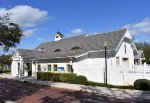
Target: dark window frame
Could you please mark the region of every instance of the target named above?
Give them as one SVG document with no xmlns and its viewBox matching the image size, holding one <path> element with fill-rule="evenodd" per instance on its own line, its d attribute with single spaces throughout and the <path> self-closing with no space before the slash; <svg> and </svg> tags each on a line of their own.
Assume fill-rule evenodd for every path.
<svg viewBox="0 0 150 103">
<path fill-rule="evenodd" d="M 42 65 L 38 64 L 38 71 L 41 71 L 41 66 Z"/>
<path fill-rule="evenodd" d="M 52 71 L 52 67 L 51 64 L 48 64 L 48 71 Z M 50 68 L 49 69 L 49 67 L 50 67 Z"/>
<path fill-rule="evenodd" d="M 53 69 L 54 71 L 58 71 L 58 65 L 57 64 L 53 64 Z M 55 68 L 55 66 L 56 66 L 56 67 Z"/>
</svg>

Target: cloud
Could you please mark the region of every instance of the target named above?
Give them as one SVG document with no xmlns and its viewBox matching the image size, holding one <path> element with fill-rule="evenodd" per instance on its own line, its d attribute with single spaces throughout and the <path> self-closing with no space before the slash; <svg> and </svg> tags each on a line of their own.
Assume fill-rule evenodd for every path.
<svg viewBox="0 0 150 103">
<path fill-rule="evenodd" d="M 22 27 L 33 27 L 37 25 L 38 23 L 47 19 L 55 19 L 55 17 L 53 16 L 48 17 L 48 12 L 46 11 L 41 10 L 37 8 L 34 8 L 30 6 L 26 5 L 20 5 L 16 6 L 10 9 L 2 8 L 0 8 L 0 15 L 5 15 L 3 14 L 9 13 L 11 14 L 11 18 L 10 18 L 13 22 L 17 23 Z"/>
<path fill-rule="evenodd" d="M 26 30 L 23 32 L 23 35 L 26 37 L 28 37 L 32 35 L 33 34 L 35 34 L 33 33 L 39 29 L 35 28 L 34 29 Z"/>
<path fill-rule="evenodd" d="M 146 18 L 142 21 L 134 24 L 128 24 L 124 26 L 124 28 L 128 28 L 132 34 L 138 35 L 141 34 L 145 34 L 150 35 L 150 18 L 148 17 Z"/>
<path fill-rule="evenodd" d="M 70 32 L 63 34 L 67 37 L 77 36 L 83 33 L 83 29 L 79 28 L 74 29 L 70 30 Z"/>
<path fill-rule="evenodd" d="M 80 34 L 84 31 L 80 28 L 75 29 L 71 30 L 71 34 Z"/>
<path fill-rule="evenodd" d="M 55 16 L 49 16 L 47 11 L 41 10 L 39 8 L 35 8 L 31 6 L 25 5 L 19 5 L 17 6 L 16 6 L 10 9 L 4 8 L 0 8 L 0 14 L 1 16 L 6 14 L 6 13 L 10 14 L 10 19 L 11 21 L 20 25 L 21 28 L 25 30 L 23 34 L 26 36 L 24 37 L 28 37 L 34 34 L 34 32 L 38 30 L 37 27 L 42 21 L 48 20 L 52 20 L 56 19 Z"/>
</svg>

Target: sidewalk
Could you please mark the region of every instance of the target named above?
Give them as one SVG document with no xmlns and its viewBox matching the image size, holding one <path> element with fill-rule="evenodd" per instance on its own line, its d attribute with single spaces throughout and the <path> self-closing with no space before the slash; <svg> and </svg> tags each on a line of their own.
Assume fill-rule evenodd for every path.
<svg viewBox="0 0 150 103">
<path fill-rule="evenodd" d="M 137 90 L 121 89 L 114 88 L 98 87 L 87 86 L 75 84 L 62 83 L 56 82 L 45 81 L 41 81 L 36 79 L 30 78 L 24 78 L 22 79 L 16 79 L 20 81 L 21 81 L 25 82 L 24 81 L 32 83 L 34 83 L 42 85 L 46 85 L 59 88 L 69 89 L 79 91 L 83 91 L 87 92 L 94 93 L 101 95 L 110 96 L 117 98 L 129 99 L 133 99 L 137 100 L 135 99 L 141 100 L 148 99 L 149 101 L 150 97 L 150 91 L 143 91 Z"/>
<path fill-rule="evenodd" d="M 142 100 L 146 99 L 149 100 L 150 98 L 150 91 L 143 91 L 137 90 L 121 89 L 111 88 L 101 87 L 97 87 L 87 86 L 75 84 L 61 83 L 57 82 L 45 81 L 38 80 L 30 77 L 31 78 L 23 78 L 21 79 L 17 78 L 13 78 L 9 75 L 11 74 L 1 75 L 0 73 L 0 77 L 5 78 L 16 80 L 24 82 L 25 81 L 31 83 L 35 83 L 41 85 L 46 85 L 59 88 L 69 89 L 79 91 L 83 91 L 93 93 L 100 94 L 98 95 L 111 96 L 117 98 L 127 99 Z"/>
</svg>

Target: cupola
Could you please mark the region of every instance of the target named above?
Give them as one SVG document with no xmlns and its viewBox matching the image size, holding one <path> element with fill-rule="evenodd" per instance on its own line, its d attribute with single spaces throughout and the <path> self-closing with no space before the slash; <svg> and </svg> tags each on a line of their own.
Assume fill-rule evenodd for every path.
<svg viewBox="0 0 150 103">
<path fill-rule="evenodd" d="M 61 40 L 62 39 L 64 35 L 62 33 L 58 32 L 56 32 L 54 38 L 55 36 L 55 41 Z"/>
</svg>

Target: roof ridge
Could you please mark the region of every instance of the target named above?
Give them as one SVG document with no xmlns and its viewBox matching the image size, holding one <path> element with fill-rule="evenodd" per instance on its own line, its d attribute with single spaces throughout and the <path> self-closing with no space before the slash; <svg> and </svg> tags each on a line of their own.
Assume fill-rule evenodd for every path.
<svg viewBox="0 0 150 103">
<path fill-rule="evenodd" d="M 36 51 L 40 51 L 36 49 L 31 49 L 21 48 L 16 49 L 19 50 L 27 50 Z"/>
<path fill-rule="evenodd" d="M 127 30 L 127 28 L 122 28 L 120 29 L 107 32 L 103 32 L 91 35 L 88 36 L 102 35 L 107 33 L 111 33 L 120 31 Z"/>
<path fill-rule="evenodd" d="M 82 37 L 86 36 L 86 34 L 82 34 L 82 35 L 75 36 L 67 38 L 64 38 L 60 40 L 56 41 L 50 41 L 42 43 L 43 44 L 48 43 L 57 42 L 68 39 L 77 37 L 84 36 Z"/>
</svg>

